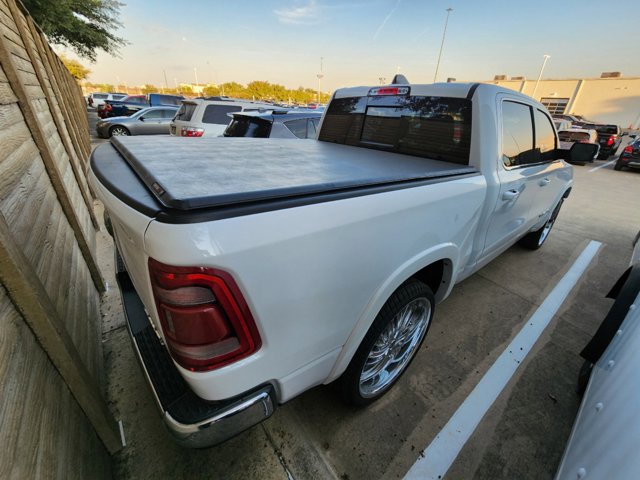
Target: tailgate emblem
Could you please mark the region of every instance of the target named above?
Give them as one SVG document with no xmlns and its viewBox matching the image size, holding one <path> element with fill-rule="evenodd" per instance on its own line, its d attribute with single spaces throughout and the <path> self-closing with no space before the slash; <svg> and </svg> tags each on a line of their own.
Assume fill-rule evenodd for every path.
<svg viewBox="0 0 640 480">
<path fill-rule="evenodd" d="M 155 181 L 152 185 L 152 187 L 156 194 L 161 195 L 165 194 L 165 190 L 156 182 Z"/>
</svg>

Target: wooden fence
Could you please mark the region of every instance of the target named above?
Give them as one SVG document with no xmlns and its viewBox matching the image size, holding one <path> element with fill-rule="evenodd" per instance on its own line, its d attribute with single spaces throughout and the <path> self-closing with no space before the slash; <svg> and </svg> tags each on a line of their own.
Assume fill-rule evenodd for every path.
<svg viewBox="0 0 640 480">
<path fill-rule="evenodd" d="M 14 0 L 0 0 L 0 429 L 4 445 L 0 452 L 0 478 L 110 478 L 110 454 L 120 448 L 119 433 L 104 400 L 99 301 L 104 285 L 96 259 L 96 231 L 98 224 L 93 212 L 93 201 L 85 173 L 90 149 L 86 109 L 80 89 L 22 5 Z"/>
</svg>

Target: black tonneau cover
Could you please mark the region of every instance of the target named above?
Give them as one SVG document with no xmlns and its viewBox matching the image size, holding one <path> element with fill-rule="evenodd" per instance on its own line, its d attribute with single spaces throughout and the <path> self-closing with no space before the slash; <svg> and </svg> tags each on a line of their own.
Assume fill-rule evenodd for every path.
<svg viewBox="0 0 640 480">
<path fill-rule="evenodd" d="M 473 167 L 412 156 L 310 140 L 236 138 L 192 138 L 154 136 L 116 137 L 110 141 L 161 205 L 173 211 L 188 211 L 238 205 L 289 198 L 297 198 L 386 185 L 477 173 Z M 117 189 L 117 181 L 104 170 L 110 162 L 95 161 L 101 157 L 113 157 L 111 144 L 97 147 L 92 160 L 92 167 L 98 177 Z"/>
</svg>

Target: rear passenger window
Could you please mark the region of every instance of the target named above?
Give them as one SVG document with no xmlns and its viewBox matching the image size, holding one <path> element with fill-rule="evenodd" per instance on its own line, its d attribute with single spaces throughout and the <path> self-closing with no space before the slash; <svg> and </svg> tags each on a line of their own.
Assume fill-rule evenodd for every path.
<svg viewBox="0 0 640 480">
<path fill-rule="evenodd" d="M 238 106 L 222 105 L 208 105 L 205 109 L 203 116 L 202 123 L 217 124 L 222 125 L 226 125 L 230 123 L 231 119 L 228 115 L 229 113 L 238 112 L 242 110 L 242 108 Z"/>
<path fill-rule="evenodd" d="M 187 122 L 190 121 L 196 108 L 196 105 L 192 103 L 183 103 L 176 114 L 175 120 L 183 121 Z"/>
<path fill-rule="evenodd" d="M 162 112 L 159 110 L 150 110 L 141 116 L 145 119 L 157 119 L 162 118 Z"/>
<path fill-rule="evenodd" d="M 556 147 L 556 138 L 554 130 L 548 116 L 536 108 L 534 112 L 535 126 L 535 132 L 536 138 L 535 147 L 539 156 L 537 161 L 552 161 L 554 158 L 554 151 Z"/>
<path fill-rule="evenodd" d="M 176 110 L 172 109 L 164 109 L 163 108 L 162 113 L 163 118 L 168 119 L 173 119 L 176 114 Z"/>
<path fill-rule="evenodd" d="M 502 106 L 503 114 L 502 144 L 503 160 L 505 166 L 509 167 L 527 164 L 536 162 L 537 156 L 533 147 L 534 143 L 533 136 L 533 128 L 530 107 L 520 103 L 504 101 Z"/>
<path fill-rule="evenodd" d="M 284 125 L 297 137 L 301 139 L 307 138 L 307 119 L 300 119 L 298 120 L 293 120 L 288 122 L 284 122 Z"/>
</svg>

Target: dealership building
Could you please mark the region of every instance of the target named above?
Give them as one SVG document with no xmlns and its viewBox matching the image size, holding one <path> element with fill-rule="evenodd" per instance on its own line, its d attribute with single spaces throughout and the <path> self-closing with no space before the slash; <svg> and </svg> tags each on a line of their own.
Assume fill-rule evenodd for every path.
<svg viewBox="0 0 640 480">
<path fill-rule="evenodd" d="M 545 105 L 552 114 L 577 114 L 601 123 L 616 124 L 624 128 L 640 128 L 640 77 L 622 77 L 619 72 L 604 72 L 600 78 L 570 79 L 556 79 L 528 80 L 521 77 L 512 77 L 508 79 L 503 75 L 498 75 L 491 81 L 482 82 L 498 85 L 509 88 L 533 97 Z"/>
</svg>

